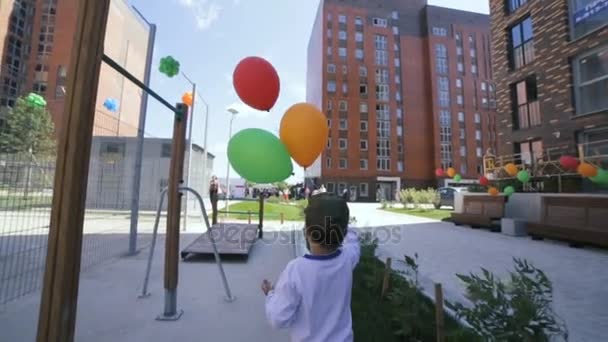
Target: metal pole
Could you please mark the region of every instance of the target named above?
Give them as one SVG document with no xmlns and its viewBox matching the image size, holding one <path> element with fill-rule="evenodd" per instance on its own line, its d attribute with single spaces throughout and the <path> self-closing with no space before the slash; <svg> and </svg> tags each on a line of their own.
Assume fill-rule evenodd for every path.
<svg viewBox="0 0 608 342">
<path fill-rule="evenodd" d="M 204 135 L 204 141 L 203 145 L 204 152 L 203 165 L 203 178 L 202 182 L 204 191 L 203 196 L 208 193 L 209 186 L 207 178 L 207 169 L 208 149 L 207 143 L 208 141 L 208 126 L 209 110 L 209 106 L 203 99 L 203 103 L 205 104 L 205 112 Z"/>
<path fill-rule="evenodd" d="M 225 211 L 227 217 L 228 215 L 228 207 L 230 191 L 230 182 L 229 178 L 230 170 L 230 163 L 227 163 L 226 182 L 225 205 L 224 211 Z M 229 132 L 228 141 L 230 141 L 232 134 L 232 126 L 235 115 L 236 114 L 232 114 L 229 127 Z"/>
<path fill-rule="evenodd" d="M 192 141 L 193 119 L 195 102 L 196 90 L 196 83 L 192 83 L 192 105 L 190 111 L 189 125 L 188 132 L 188 143 L 187 147 L 188 155 L 188 162 L 186 174 L 185 179 L 185 184 L 188 188 L 190 185 L 190 179 L 192 156 Z M 183 231 L 186 231 L 187 227 L 188 214 L 189 198 L 189 192 L 186 192 L 185 197 L 184 222 Z"/>
<path fill-rule="evenodd" d="M 144 132 L 146 121 L 148 98 L 148 93 L 142 89 L 142 102 L 140 107 L 140 111 L 135 159 L 134 172 L 134 177 L 132 189 L 131 214 L 129 242 L 129 246 L 128 255 L 132 255 L 136 254 L 137 242 L 137 234 L 139 210 L 140 191 L 144 140 Z M 144 76 L 144 85 L 149 86 L 156 32 L 156 25 L 148 23 L 150 27 L 146 60 L 146 64 Z"/>
<path fill-rule="evenodd" d="M 154 226 L 152 239 L 149 256 L 148 257 L 147 265 L 142 292 L 142 294 L 138 297 L 143 298 L 147 297 L 151 294 L 146 290 L 148 289 L 149 277 L 151 269 L 152 261 L 156 243 L 158 229 L 162 208 L 166 194 L 167 194 L 168 188 L 166 188 L 161 192 L 161 196 L 158 207 Z"/>
</svg>

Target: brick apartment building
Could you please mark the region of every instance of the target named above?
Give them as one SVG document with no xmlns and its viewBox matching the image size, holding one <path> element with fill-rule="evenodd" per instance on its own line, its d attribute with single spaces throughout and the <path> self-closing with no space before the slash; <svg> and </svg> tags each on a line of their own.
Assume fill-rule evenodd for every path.
<svg viewBox="0 0 608 342">
<path fill-rule="evenodd" d="M 495 66 L 494 75 L 497 81 L 499 146 L 498 152 L 503 155 L 520 154 L 524 162 L 529 164 L 543 158 L 558 158 L 562 153 L 578 154 L 577 144 L 583 144 L 582 151 L 586 155 L 608 155 L 608 0 L 554 0 L 550 1 L 530 0 L 491 0 L 493 58 Z"/>
<path fill-rule="evenodd" d="M 490 23 L 487 15 L 431 6 L 424 0 L 399 1 L 395 0 L 327 0 L 321 1 L 310 39 L 308 51 L 307 100 L 323 109 L 330 125 L 330 137 L 327 148 L 319 159 L 305 174 L 310 183 L 326 184 L 328 191 L 341 193 L 347 187 L 354 199 L 365 201 L 391 198 L 397 189 L 414 186 L 433 186 L 441 184 L 434 174 L 435 167 L 454 167 L 466 178 L 476 178 L 481 173 L 482 157 L 486 150 L 495 146 L 494 113 L 496 103 L 490 57 Z"/>
<path fill-rule="evenodd" d="M 68 70 L 77 20 L 76 16 L 79 0 L 2 0 L 0 7 L 0 41 L 3 47 L 0 53 L 0 77 L 2 81 L 0 89 L 0 129 L 4 124 L 6 108 L 13 106 L 16 98 L 34 91 L 44 96 L 58 132 L 63 112 Z M 94 135 L 133 136 L 137 134 L 141 101 L 141 90 L 106 65 L 102 64 L 97 102 Z M 137 77 L 143 80 L 148 46 L 149 27 L 128 4 L 126 0 L 112 0 L 109 13 L 104 52 Z M 109 111 L 102 105 L 107 98 L 113 98 L 119 101 L 119 110 L 115 112 Z"/>
</svg>

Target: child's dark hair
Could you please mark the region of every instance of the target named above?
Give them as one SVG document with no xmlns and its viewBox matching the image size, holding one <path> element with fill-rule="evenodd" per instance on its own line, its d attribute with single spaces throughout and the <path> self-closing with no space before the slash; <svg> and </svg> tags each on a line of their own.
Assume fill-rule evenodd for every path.
<svg viewBox="0 0 608 342">
<path fill-rule="evenodd" d="M 313 242 L 318 243 L 329 248 L 338 248 L 342 243 L 346 234 L 350 216 L 346 200 L 328 193 L 323 193 L 310 197 L 308 206 L 305 210 L 305 215 L 306 233 Z"/>
</svg>

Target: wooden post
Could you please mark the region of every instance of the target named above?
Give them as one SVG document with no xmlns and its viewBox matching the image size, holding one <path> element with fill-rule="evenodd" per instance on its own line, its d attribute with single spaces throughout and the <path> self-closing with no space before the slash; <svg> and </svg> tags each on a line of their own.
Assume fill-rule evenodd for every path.
<svg viewBox="0 0 608 342">
<path fill-rule="evenodd" d="M 386 260 L 384 274 L 381 293 L 381 298 L 384 298 L 390 286 L 390 282 L 391 268 L 392 260 L 389 256 Z"/>
<path fill-rule="evenodd" d="M 251 219 L 252 215 L 251 210 L 248 210 L 248 224 L 251 224 Z"/>
<path fill-rule="evenodd" d="M 168 189 L 168 200 L 167 219 L 164 274 L 165 302 L 165 308 L 163 314 L 158 318 L 164 320 L 171 320 L 178 319 L 181 314 L 177 313 L 176 302 L 176 292 L 178 280 L 179 244 L 181 204 L 181 198 L 182 194 L 178 188 L 183 183 L 187 119 L 188 106 L 180 103 L 176 107 L 177 110 L 174 116 L 174 125 Z"/>
<path fill-rule="evenodd" d="M 58 145 L 52 209 L 48 240 L 48 247 L 39 315 L 37 337 L 37 342 L 70 342 L 74 340 L 81 258 L 83 227 L 90 154 L 100 68 L 102 60 L 107 17 L 111 0 L 80 0 L 77 15 L 77 23 L 71 57 L 62 123 L 58 129 L 60 133 Z"/>
<path fill-rule="evenodd" d="M 284 224 L 284 214 L 282 211 L 280 214 L 280 223 L 283 224 Z"/>
<path fill-rule="evenodd" d="M 436 330 L 437 342 L 446 342 L 445 335 L 444 311 L 444 305 L 443 307 L 444 302 L 443 298 L 442 285 L 437 283 L 435 286 L 435 296 Z"/>
<path fill-rule="evenodd" d="M 264 194 L 260 192 L 259 205 L 259 215 L 258 234 L 258 238 L 263 238 L 263 229 L 264 209 Z"/>
</svg>

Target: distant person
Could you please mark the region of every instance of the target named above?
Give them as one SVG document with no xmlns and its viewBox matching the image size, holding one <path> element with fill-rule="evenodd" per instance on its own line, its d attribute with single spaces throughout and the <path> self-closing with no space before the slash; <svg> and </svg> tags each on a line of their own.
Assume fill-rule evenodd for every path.
<svg viewBox="0 0 608 342">
<path fill-rule="evenodd" d="M 350 196 L 348 188 L 345 188 L 342 193 L 341 196 L 344 200 L 348 202 L 350 198 Z"/>
<path fill-rule="evenodd" d="M 349 342 L 353 341 L 351 302 L 353 271 L 359 260 L 360 249 L 356 233 L 348 229 L 349 211 L 346 200 L 326 192 L 310 198 L 308 206 L 305 210 L 305 235 L 307 247 L 310 253 L 292 260 L 282 272 L 275 287 L 266 278 L 262 283 L 262 291 L 266 295 L 265 306 L 266 316 L 272 327 L 282 329 L 289 329 L 292 341 L 308 341 Z"/>
<path fill-rule="evenodd" d="M 219 198 L 219 184 L 218 180 L 216 176 L 212 176 L 211 179 L 209 187 L 209 195 L 211 203 L 212 209 L 212 225 L 216 225 L 217 223 L 217 217 L 218 211 L 217 206 Z"/>
<path fill-rule="evenodd" d="M 326 193 L 327 191 L 324 185 L 322 184 L 319 190 L 320 193 Z"/>
</svg>

